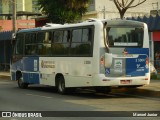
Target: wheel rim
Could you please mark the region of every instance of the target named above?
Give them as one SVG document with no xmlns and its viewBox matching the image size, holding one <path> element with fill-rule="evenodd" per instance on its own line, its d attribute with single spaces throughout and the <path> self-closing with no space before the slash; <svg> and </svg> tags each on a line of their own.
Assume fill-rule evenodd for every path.
<svg viewBox="0 0 160 120">
<path fill-rule="evenodd" d="M 65 90 L 65 84 L 63 80 L 60 80 L 59 82 L 59 86 L 58 89 L 59 87 L 59 92 L 63 93 Z"/>
<path fill-rule="evenodd" d="M 22 83 L 22 78 L 19 78 L 18 80 L 18 84 L 21 88 L 23 81 Z"/>
<path fill-rule="evenodd" d="M 24 89 L 28 87 L 28 84 L 23 82 L 23 81 L 22 77 L 18 79 L 18 84 L 19 88 L 23 88 Z"/>
</svg>

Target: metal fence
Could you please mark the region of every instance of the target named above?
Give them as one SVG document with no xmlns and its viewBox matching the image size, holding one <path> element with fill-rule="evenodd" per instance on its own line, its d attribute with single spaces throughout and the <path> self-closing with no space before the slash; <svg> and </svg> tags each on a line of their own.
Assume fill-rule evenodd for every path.
<svg viewBox="0 0 160 120">
<path fill-rule="evenodd" d="M 12 51 L 11 40 L 0 40 L 0 71 L 8 71 L 10 66 L 9 63 L 10 65 L 11 53 Z M 0 36 L 0 37 L 4 37 L 2 36 Z"/>
</svg>

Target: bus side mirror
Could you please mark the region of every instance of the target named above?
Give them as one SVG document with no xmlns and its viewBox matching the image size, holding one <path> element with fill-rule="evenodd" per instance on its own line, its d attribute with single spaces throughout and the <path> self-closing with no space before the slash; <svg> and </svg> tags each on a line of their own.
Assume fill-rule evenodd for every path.
<svg viewBox="0 0 160 120">
<path fill-rule="evenodd" d="M 105 53 L 104 60 L 105 58 L 104 63 L 106 64 L 104 64 L 106 68 L 110 68 L 112 64 L 112 54 L 108 53 Z"/>
</svg>

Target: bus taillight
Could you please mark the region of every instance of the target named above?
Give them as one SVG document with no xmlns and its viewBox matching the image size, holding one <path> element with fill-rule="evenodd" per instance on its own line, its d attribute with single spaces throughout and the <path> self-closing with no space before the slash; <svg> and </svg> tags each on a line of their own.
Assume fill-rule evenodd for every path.
<svg viewBox="0 0 160 120">
<path fill-rule="evenodd" d="M 100 62 L 101 65 L 104 65 L 104 59 L 105 58 L 101 57 Z"/>
</svg>

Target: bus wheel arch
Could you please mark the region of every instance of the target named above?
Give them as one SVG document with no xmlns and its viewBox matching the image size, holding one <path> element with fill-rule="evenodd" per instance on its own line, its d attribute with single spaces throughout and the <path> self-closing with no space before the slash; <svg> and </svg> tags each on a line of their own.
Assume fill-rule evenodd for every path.
<svg viewBox="0 0 160 120">
<path fill-rule="evenodd" d="M 16 74 L 16 78 L 18 85 L 19 88 L 24 89 L 28 88 L 28 83 L 23 82 L 23 79 L 21 71 L 17 71 Z"/>
<path fill-rule="evenodd" d="M 16 80 L 20 79 L 22 76 L 22 75 L 21 71 L 16 71 Z"/>
</svg>

